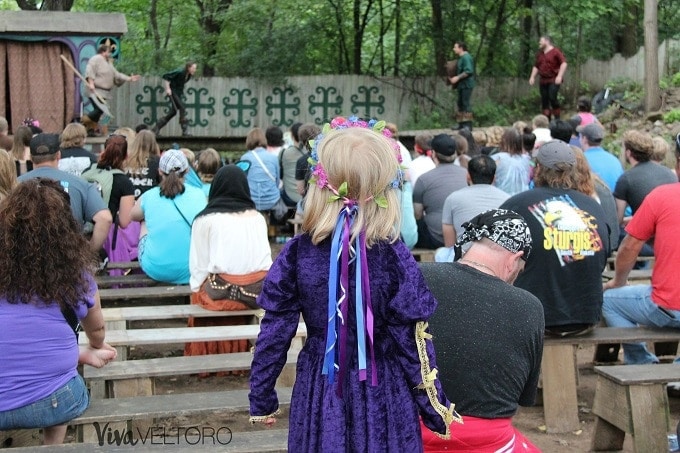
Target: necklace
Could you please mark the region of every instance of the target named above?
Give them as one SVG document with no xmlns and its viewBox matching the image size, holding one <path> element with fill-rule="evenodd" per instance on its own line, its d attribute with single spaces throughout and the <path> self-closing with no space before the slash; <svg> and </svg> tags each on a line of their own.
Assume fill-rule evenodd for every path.
<svg viewBox="0 0 680 453">
<path fill-rule="evenodd" d="M 471 265 L 481 271 L 487 273 L 489 273 L 495 277 L 499 278 L 492 268 L 482 263 L 481 263 L 467 259 L 460 259 L 458 262 L 462 263 L 466 263 Z M 486 271 L 482 270 L 486 268 Z"/>
</svg>

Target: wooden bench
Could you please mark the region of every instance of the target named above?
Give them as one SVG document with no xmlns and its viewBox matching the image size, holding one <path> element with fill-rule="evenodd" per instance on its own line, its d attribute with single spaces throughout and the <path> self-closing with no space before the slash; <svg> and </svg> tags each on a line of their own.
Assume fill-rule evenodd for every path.
<svg viewBox="0 0 680 453">
<path fill-rule="evenodd" d="M 172 286 L 159 286 L 134 288 L 106 288 L 99 291 L 101 302 L 117 300 L 146 299 L 181 298 L 188 298 L 192 292 L 189 285 L 176 285 Z"/>
<path fill-rule="evenodd" d="M 592 413 L 597 416 L 591 445 L 593 451 L 622 450 L 625 433 L 632 434 L 635 452 L 668 452 L 667 434 L 670 429 L 670 418 L 666 383 L 680 380 L 680 366 L 676 364 L 655 364 L 653 365 L 627 365 L 596 367 L 597 379 L 596 390 Z"/>
<path fill-rule="evenodd" d="M 106 331 L 106 342 L 112 346 L 126 346 L 172 344 L 212 341 L 226 341 L 246 339 L 255 340 L 259 334 L 260 326 L 256 325 L 245 325 L 225 326 L 166 328 L 119 330 Z M 306 327 L 304 323 L 299 323 L 295 337 L 306 337 Z M 79 340 L 80 345 L 86 345 L 89 339 L 84 335 L 80 335 Z"/>
<path fill-rule="evenodd" d="M 98 288 L 102 289 L 105 288 L 110 288 L 116 285 L 134 285 L 135 287 L 146 286 L 150 286 L 169 285 L 166 283 L 160 282 L 152 279 L 145 274 L 129 274 L 125 275 L 120 275 L 116 276 L 106 275 L 97 275 L 95 278 Z"/>
<path fill-rule="evenodd" d="M 543 379 L 543 395 L 544 413 L 547 430 L 551 433 L 561 433 L 575 431 L 581 428 L 578 415 L 577 382 L 577 369 L 575 357 L 575 349 L 578 345 L 587 344 L 600 344 L 646 342 L 661 342 L 676 341 L 680 339 L 680 330 L 643 327 L 631 328 L 598 327 L 587 334 L 578 336 L 558 337 L 546 337 L 544 342 L 543 357 L 541 368 Z"/>
<path fill-rule="evenodd" d="M 287 222 L 293 225 L 294 231 L 294 236 L 298 236 L 300 228 L 302 224 L 302 218 L 301 218 L 297 216 L 295 217 L 287 220 Z"/>
<path fill-rule="evenodd" d="M 145 394 L 151 395 L 155 394 L 155 377 L 174 376 L 244 370 L 250 369 L 253 356 L 251 352 L 194 356 L 186 356 L 120 361 L 115 361 L 102 368 L 84 367 L 83 376 L 90 386 L 93 398 L 112 398 L 138 395 L 140 389 L 145 389 Z M 291 350 L 288 354 L 286 365 L 294 365 L 297 361 L 297 351 Z M 293 381 L 287 384 L 292 385 Z"/>
<path fill-rule="evenodd" d="M 140 265 L 139 261 L 131 261 L 129 262 L 107 262 L 106 267 L 106 269 L 140 269 Z"/>
<path fill-rule="evenodd" d="M 651 280 L 652 268 L 648 269 L 634 269 L 629 272 L 628 280 L 633 281 L 638 281 L 636 282 L 642 281 Z M 615 270 L 605 270 L 602 274 L 603 278 L 609 280 L 614 278 L 615 274 Z"/>
<path fill-rule="evenodd" d="M 263 429 L 258 431 L 240 432 L 233 432 L 231 438 L 227 445 L 221 445 L 216 439 L 214 444 L 210 438 L 199 439 L 187 435 L 186 440 L 180 436 L 179 443 L 176 436 L 170 436 L 162 439 L 157 437 L 145 441 L 139 440 L 135 446 L 124 445 L 108 444 L 105 440 L 102 446 L 97 443 L 76 443 L 57 445 L 12 448 L 12 453 L 26 453 L 30 452 L 47 453 L 94 453 L 106 451 L 132 451 L 156 452 L 189 453 L 195 453 L 206 450 L 211 451 L 227 451 L 231 453 L 257 453 L 261 452 L 270 453 L 287 453 L 288 429 Z M 219 439 L 223 444 L 227 434 Z"/>
<path fill-rule="evenodd" d="M 213 317 L 248 316 L 261 317 L 264 313 L 263 309 L 251 310 L 219 311 L 205 309 L 200 305 L 172 305 L 150 306 L 118 307 L 103 308 L 102 312 L 105 322 L 109 323 L 118 322 L 140 321 L 176 319 L 186 319 L 190 317 Z M 127 327 L 123 324 L 121 324 L 120 331 Z"/>
<path fill-rule="evenodd" d="M 105 429 L 107 422 L 114 429 L 121 429 L 126 430 L 135 425 L 140 426 L 140 421 L 158 418 L 175 418 L 218 413 L 229 414 L 243 413 L 244 418 L 249 410 L 248 390 L 231 390 L 227 391 L 175 394 L 108 399 L 93 399 L 84 414 L 70 422 L 70 425 L 83 427 L 78 440 L 87 443 L 98 443 L 97 427 L 101 431 Z M 286 407 L 290 405 L 292 387 L 276 388 L 280 407 Z M 135 429 L 131 435 L 137 434 Z"/>
<path fill-rule="evenodd" d="M 417 261 L 422 262 L 434 262 L 434 259 L 436 250 L 424 249 L 411 249 L 411 253 Z"/>
</svg>

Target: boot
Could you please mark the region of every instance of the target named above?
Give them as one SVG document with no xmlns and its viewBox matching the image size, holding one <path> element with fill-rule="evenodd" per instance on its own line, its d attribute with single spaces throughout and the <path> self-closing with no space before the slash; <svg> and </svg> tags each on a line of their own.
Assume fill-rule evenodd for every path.
<svg viewBox="0 0 680 453">
<path fill-rule="evenodd" d="M 169 119 L 167 116 L 158 120 L 156 124 L 152 129 L 152 131 L 157 137 L 160 136 L 159 131 L 168 123 Z"/>
<path fill-rule="evenodd" d="M 83 115 L 81 119 L 81 123 L 85 126 L 88 131 L 96 129 L 98 125 L 99 124 L 95 122 L 87 115 Z"/>
<path fill-rule="evenodd" d="M 543 109 L 542 112 L 542 114 L 546 116 L 550 122 L 551 116 L 551 110 L 549 109 Z"/>
<path fill-rule="evenodd" d="M 561 110 L 560 108 L 556 108 L 552 110 L 552 114 L 554 119 L 560 119 Z"/>
<path fill-rule="evenodd" d="M 463 113 L 462 114 L 462 120 L 463 121 L 459 122 L 459 126 L 458 129 L 467 129 L 472 132 L 473 117 L 474 119 L 473 113 L 469 112 L 465 112 Z"/>
<path fill-rule="evenodd" d="M 188 132 L 189 121 L 187 120 L 180 120 L 180 124 L 182 132 L 182 136 L 185 137 L 190 137 L 193 135 Z"/>
</svg>

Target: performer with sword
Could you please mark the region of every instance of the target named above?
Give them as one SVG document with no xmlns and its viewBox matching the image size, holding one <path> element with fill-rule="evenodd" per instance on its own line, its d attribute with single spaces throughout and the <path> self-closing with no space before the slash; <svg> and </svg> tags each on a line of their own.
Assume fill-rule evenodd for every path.
<svg viewBox="0 0 680 453">
<path fill-rule="evenodd" d="M 153 130 L 157 136 L 160 130 L 179 112 L 179 120 L 182 132 L 182 136 L 191 136 L 188 131 L 189 121 L 187 117 L 186 109 L 183 103 L 182 98 L 184 90 L 184 86 L 192 77 L 195 73 L 198 65 L 192 61 L 188 61 L 184 66 L 173 71 L 163 74 L 163 79 L 164 91 L 170 101 L 170 110 L 168 114 L 159 120 Z"/>
<path fill-rule="evenodd" d="M 85 78 L 88 89 L 88 96 L 92 100 L 93 110 L 82 116 L 81 121 L 90 132 L 96 129 L 101 116 L 105 113 L 109 116 L 107 101 L 109 97 L 111 89 L 115 86 L 120 86 L 127 81 L 134 82 L 140 79 L 140 75 L 132 75 L 128 76 L 117 71 L 109 61 L 111 50 L 108 45 L 104 44 L 99 46 L 97 54 L 88 61 L 86 69 Z"/>
</svg>

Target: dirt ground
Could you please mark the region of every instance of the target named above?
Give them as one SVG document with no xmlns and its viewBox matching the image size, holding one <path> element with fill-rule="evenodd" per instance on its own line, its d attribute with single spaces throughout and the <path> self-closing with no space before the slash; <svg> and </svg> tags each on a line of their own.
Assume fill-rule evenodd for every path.
<svg viewBox="0 0 680 453">
<path fill-rule="evenodd" d="M 541 430 L 544 424 L 542 406 L 522 408 L 514 418 L 515 425 L 537 446 L 544 452 L 557 453 L 589 452 L 594 426 L 594 417 L 591 412 L 596 380 L 592 362 L 594 347 L 580 348 L 577 355 L 579 367 L 579 385 L 578 390 L 581 430 L 573 433 L 559 434 L 548 434 Z M 163 394 L 198 392 L 248 388 L 248 376 L 246 374 L 239 376 L 211 377 L 201 378 L 194 376 L 182 376 L 156 379 L 156 394 Z M 227 426 L 235 433 L 263 428 L 253 427 L 248 422 L 248 417 L 246 413 L 233 416 L 221 414 L 199 418 L 164 421 L 169 426 L 193 426 Z M 131 358 L 143 358 L 182 354 L 182 345 L 136 348 L 131 351 Z M 670 398 L 671 426 L 676 426 L 680 417 L 680 399 Z M 287 418 L 285 414 L 276 425 L 276 429 L 287 428 Z M 622 451 L 627 452 L 634 451 L 628 435 Z M 180 326 L 183 321 L 163 321 L 162 326 Z M 140 325 L 136 327 L 150 327 L 147 325 Z"/>
</svg>

